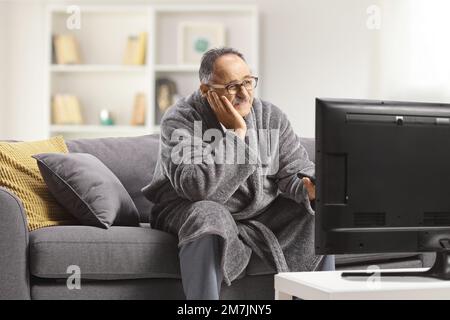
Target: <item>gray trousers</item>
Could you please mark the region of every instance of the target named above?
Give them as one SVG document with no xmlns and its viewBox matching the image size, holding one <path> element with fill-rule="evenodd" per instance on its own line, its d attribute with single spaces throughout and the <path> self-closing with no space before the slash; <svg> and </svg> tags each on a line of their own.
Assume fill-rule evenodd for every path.
<svg viewBox="0 0 450 320">
<path fill-rule="evenodd" d="M 223 278 L 221 266 L 221 260 L 219 248 L 219 236 L 215 235 L 206 235 L 202 237 L 186 244 L 181 247 L 179 251 L 180 266 L 183 288 L 187 300 L 218 300 L 220 295 L 220 291 Z"/>
<path fill-rule="evenodd" d="M 218 300 L 220 297 L 220 293 L 223 277 L 221 267 L 221 260 L 219 248 L 219 236 L 215 235 L 207 235 L 184 245 L 180 248 L 179 255 L 182 280 L 183 287 L 185 294 L 187 300 Z M 317 271 L 335 271 L 335 260 L 333 254 L 325 257 Z"/>
</svg>

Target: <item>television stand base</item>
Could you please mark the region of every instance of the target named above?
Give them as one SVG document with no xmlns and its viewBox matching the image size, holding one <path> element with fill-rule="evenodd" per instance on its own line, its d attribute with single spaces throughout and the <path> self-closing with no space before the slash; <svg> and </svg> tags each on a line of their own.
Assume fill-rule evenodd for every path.
<svg viewBox="0 0 450 320">
<path fill-rule="evenodd" d="M 376 274 L 382 278 L 385 277 L 423 277 L 436 278 L 444 280 L 450 280 L 450 251 L 448 250 L 436 252 L 436 258 L 435 262 L 432 267 L 428 270 L 423 272 L 410 272 L 406 271 L 402 272 L 381 272 L 383 271 L 375 272 L 343 272 L 341 276 L 344 278 L 357 277 L 368 277 L 372 276 Z"/>
</svg>

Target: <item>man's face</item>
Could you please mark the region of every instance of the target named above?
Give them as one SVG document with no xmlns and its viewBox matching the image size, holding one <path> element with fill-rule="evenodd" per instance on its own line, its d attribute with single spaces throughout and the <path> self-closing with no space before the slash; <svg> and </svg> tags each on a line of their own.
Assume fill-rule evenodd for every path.
<svg viewBox="0 0 450 320">
<path fill-rule="evenodd" d="M 239 56 L 232 54 L 228 54 L 218 58 L 215 62 L 213 76 L 210 82 L 211 84 L 226 85 L 234 83 L 240 83 L 245 79 L 251 76 L 250 70 L 247 64 Z M 252 105 L 255 91 L 247 89 L 242 85 L 236 93 L 237 94 L 231 94 L 224 88 L 212 88 L 202 84 L 201 89 L 204 94 L 208 90 L 213 90 L 220 96 L 225 96 L 231 103 L 241 116 L 244 117 L 250 112 Z"/>
</svg>

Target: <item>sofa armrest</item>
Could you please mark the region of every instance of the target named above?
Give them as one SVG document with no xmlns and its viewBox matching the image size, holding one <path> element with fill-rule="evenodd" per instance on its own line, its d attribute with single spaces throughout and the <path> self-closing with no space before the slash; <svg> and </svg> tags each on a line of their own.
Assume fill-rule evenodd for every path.
<svg viewBox="0 0 450 320">
<path fill-rule="evenodd" d="M 26 215 L 21 201 L 13 194 L 7 190 L 0 187 L 0 288 L 0 300 L 7 299 L 30 299 L 29 270 L 28 247 L 29 239 Z"/>
</svg>

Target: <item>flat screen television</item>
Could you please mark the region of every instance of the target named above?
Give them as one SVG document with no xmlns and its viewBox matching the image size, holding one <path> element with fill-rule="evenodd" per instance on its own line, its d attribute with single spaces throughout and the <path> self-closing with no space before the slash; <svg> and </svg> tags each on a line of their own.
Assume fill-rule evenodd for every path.
<svg viewBox="0 0 450 320">
<path fill-rule="evenodd" d="M 450 279 L 450 182 L 450 104 L 336 99 L 316 99 L 316 203 L 315 248 L 317 254 L 351 254 L 397 252 L 437 252 L 436 261 L 433 267 L 424 273 L 380 273 L 384 276 L 427 276 Z M 371 273 L 344 273 L 343 276 L 367 276 Z"/>
</svg>

